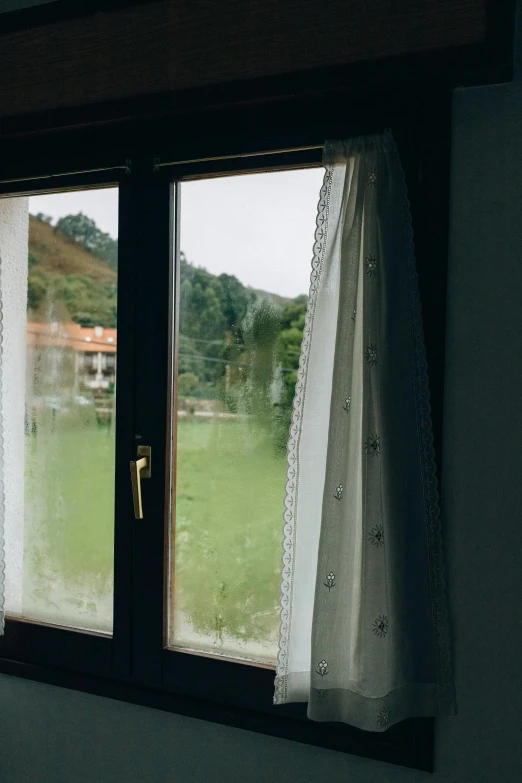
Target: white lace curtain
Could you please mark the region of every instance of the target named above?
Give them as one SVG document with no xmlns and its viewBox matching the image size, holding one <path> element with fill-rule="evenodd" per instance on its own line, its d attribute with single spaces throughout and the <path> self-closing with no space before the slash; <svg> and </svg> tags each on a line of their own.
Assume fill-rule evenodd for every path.
<svg viewBox="0 0 522 783">
<path fill-rule="evenodd" d="M 4 440 L 3 423 L 3 404 L 4 400 L 2 351 L 3 345 L 3 304 L 0 296 L 0 636 L 4 635 L 5 617 L 5 613 L 4 609 L 5 601 L 5 556 L 4 533 L 4 512 L 5 508 L 4 495 L 4 475 L 3 444 Z M 2 283 L 2 249 L 0 246 L 0 294 L 3 290 Z"/>
<path fill-rule="evenodd" d="M 423 334 L 408 201 L 404 176 L 391 132 L 383 135 L 325 144 L 325 175 L 319 201 L 310 294 L 290 433 L 284 523 L 280 643 L 274 703 L 308 702 L 308 717 L 322 721 L 341 721 L 366 730 L 380 731 L 408 717 L 453 713 L 454 703 L 437 490 Z"/>
</svg>

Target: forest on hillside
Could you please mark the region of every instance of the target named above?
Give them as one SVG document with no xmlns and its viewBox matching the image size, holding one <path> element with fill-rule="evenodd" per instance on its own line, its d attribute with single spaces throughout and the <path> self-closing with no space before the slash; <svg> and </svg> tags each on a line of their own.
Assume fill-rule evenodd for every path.
<svg viewBox="0 0 522 783">
<path fill-rule="evenodd" d="M 49 300 L 64 303 L 73 321 L 83 326 L 116 327 L 117 309 L 117 262 L 118 242 L 97 227 L 94 221 L 81 213 L 60 218 L 53 227 L 51 218 L 41 213 L 30 217 L 29 231 L 28 278 L 28 310 L 37 311 Z"/>
<path fill-rule="evenodd" d="M 230 411 L 255 416 L 261 425 L 270 429 L 275 443 L 285 446 L 288 434 L 308 298 L 302 295 L 277 307 L 269 296 L 245 287 L 235 276 L 224 274 L 216 276 L 192 264 L 181 254 L 180 282 L 178 388 L 179 396 L 221 399 Z"/>
<path fill-rule="evenodd" d="M 182 252 L 180 274 L 180 304 L 178 378 L 178 394 L 183 398 L 220 399 L 229 411 L 254 416 L 263 427 L 270 429 L 275 443 L 284 448 L 288 434 L 308 298 L 302 294 L 291 301 L 246 287 L 234 276 L 226 274 L 215 275 L 189 262 Z M 31 218 L 28 284 L 28 308 L 37 312 L 49 297 L 64 304 L 72 320 L 84 326 L 116 327 L 117 303 L 117 242 L 98 228 L 93 220 L 80 213 L 59 219 L 49 235 L 52 220 L 41 213 Z M 65 258 L 81 250 L 88 263 L 79 264 L 70 273 L 66 262 L 59 274 L 50 266 L 51 251 L 47 242 L 35 242 L 36 228 L 45 227 L 45 237 L 60 247 Z"/>
</svg>

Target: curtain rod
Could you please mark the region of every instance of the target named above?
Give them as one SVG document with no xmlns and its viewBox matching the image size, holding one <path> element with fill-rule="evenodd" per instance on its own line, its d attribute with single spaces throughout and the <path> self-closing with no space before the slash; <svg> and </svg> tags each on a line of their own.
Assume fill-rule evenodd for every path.
<svg viewBox="0 0 522 783">
<path fill-rule="evenodd" d="M 56 173 L 44 174 L 36 176 L 25 177 L 0 180 L 0 185 L 7 184 L 12 184 L 24 182 L 38 181 L 63 177 L 86 174 L 106 172 L 116 170 L 123 170 L 127 173 L 130 173 L 131 167 L 131 163 L 130 159 L 127 159 L 125 165 L 119 165 L 107 167 L 103 167 L 85 170 L 80 170 Z"/>
<path fill-rule="evenodd" d="M 314 150 L 319 150 L 323 148 L 324 144 L 316 144 L 307 146 L 286 148 L 274 150 L 263 151 L 235 154 L 201 158 L 188 159 L 184 160 L 164 162 L 159 162 L 159 159 L 156 159 L 155 170 L 163 167 L 183 165 L 186 164 L 240 159 L 244 158 L 257 157 Z"/>
<path fill-rule="evenodd" d="M 305 146 L 236 154 L 199 158 L 188 159 L 176 161 L 159 162 L 159 157 L 155 157 L 154 168 L 155 171 L 163 167 L 176 166 L 194 163 L 200 163 L 258 157 L 305 151 L 319 150 L 323 148 L 323 144 Z M 124 165 L 118 165 L 114 166 L 46 174 L 27 177 L 6 179 L 0 180 L 0 185 L 14 184 L 25 182 L 33 182 L 70 176 L 106 172 L 116 170 L 123 170 L 128 174 L 131 170 L 131 160 L 127 159 Z"/>
</svg>

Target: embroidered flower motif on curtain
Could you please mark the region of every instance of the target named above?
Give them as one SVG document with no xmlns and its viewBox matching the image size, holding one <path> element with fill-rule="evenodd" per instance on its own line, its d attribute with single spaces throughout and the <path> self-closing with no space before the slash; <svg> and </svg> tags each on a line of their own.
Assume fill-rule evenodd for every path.
<svg viewBox="0 0 522 783">
<path fill-rule="evenodd" d="M 380 440 L 379 436 L 375 435 L 368 438 L 365 443 L 365 450 L 368 455 L 373 456 L 380 456 Z"/>
<path fill-rule="evenodd" d="M 382 524 L 378 524 L 370 530 L 369 537 L 370 541 L 374 546 L 379 547 L 384 546 L 384 528 Z"/>
<path fill-rule="evenodd" d="M 378 723 L 381 729 L 386 729 L 390 725 L 391 719 L 391 712 L 387 707 L 383 707 L 379 712 L 377 717 Z"/>
<path fill-rule="evenodd" d="M 326 660 L 324 659 L 323 659 L 318 663 L 316 673 L 322 677 L 326 676 L 328 673 L 328 665 Z"/>
<path fill-rule="evenodd" d="M 366 259 L 366 273 L 368 277 L 374 277 L 377 273 L 377 258 L 373 255 L 368 255 Z"/>
<path fill-rule="evenodd" d="M 335 576 L 333 572 L 329 572 L 331 573 L 328 573 L 325 579 L 324 586 L 326 586 L 327 587 L 329 592 L 334 586 L 335 588 Z"/>
<path fill-rule="evenodd" d="M 375 619 L 373 629 L 373 633 L 380 638 L 384 638 L 388 632 L 388 619 L 386 615 L 381 615 Z"/>
<path fill-rule="evenodd" d="M 372 365 L 377 365 L 377 347 L 371 344 L 367 348 L 365 353 L 366 359 L 367 364 Z"/>
</svg>

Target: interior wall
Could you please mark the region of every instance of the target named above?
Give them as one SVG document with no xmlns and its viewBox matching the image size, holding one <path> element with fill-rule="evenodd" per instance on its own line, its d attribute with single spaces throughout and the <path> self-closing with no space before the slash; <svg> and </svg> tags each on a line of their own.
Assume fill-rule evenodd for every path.
<svg viewBox="0 0 522 783">
<path fill-rule="evenodd" d="M 516 414 L 521 395 L 522 346 L 522 84 L 457 91 L 455 95 L 451 208 L 451 248 L 449 269 L 447 379 L 445 407 L 444 520 L 447 538 L 450 600 L 454 627 L 458 716 L 437 722 L 436 769 L 434 776 L 324 750 L 9 677 L 0 677 L 0 783 L 116 783 L 161 782 L 220 783 L 276 781 L 318 783 L 348 781 L 352 783 L 512 783 L 519 778 L 522 758 L 520 716 L 522 625 L 520 619 L 522 527 L 520 523 L 522 418 Z"/>
</svg>

